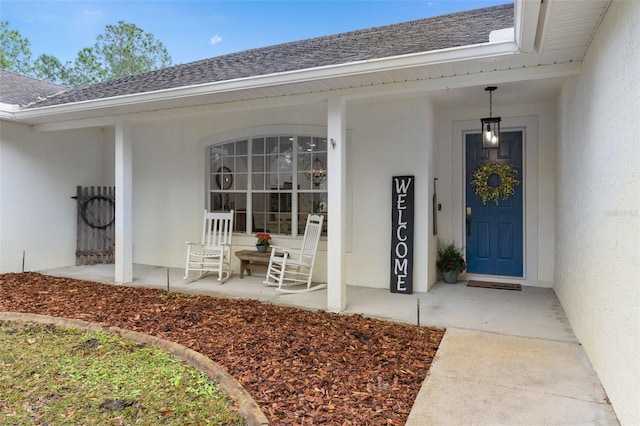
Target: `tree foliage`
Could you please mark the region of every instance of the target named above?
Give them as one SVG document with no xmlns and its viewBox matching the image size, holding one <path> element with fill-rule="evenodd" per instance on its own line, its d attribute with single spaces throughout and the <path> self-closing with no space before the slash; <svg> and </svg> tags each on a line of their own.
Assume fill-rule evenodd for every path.
<svg viewBox="0 0 640 426">
<path fill-rule="evenodd" d="M 0 22 L 0 68 L 41 79 L 69 86 L 79 86 L 138 74 L 163 68 L 171 65 L 171 58 L 163 43 L 156 39 L 153 34 L 147 33 L 135 25 L 119 21 L 117 25 L 107 25 L 104 32 L 97 37 L 94 45 L 80 50 L 73 62 L 63 63 L 52 55 L 43 54 L 32 62 L 29 41 L 16 30 L 10 30 L 7 22 Z"/>
<path fill-rule="evenodd" d="M 152 34 L 146 33 L 135 25 L 119 21 L 117 25 L 107 25 L 105 32 L 97 37 L 94 51 L 106 70 L 108 79 L 117 78 L 138 74 L 166 67 L 171 64 L 171 59 L 163 43 L 156 40 Z"/>
<path fill-rule="evenodd" d="M 69 76 L 69 72 L 66 66 L 60 62 L 60 60 L 51 55 L 43 54 L 37 58 L 33 65 L 31 76 L 39 79 L 61 84 L 67 83 Z"/>
<path fill-rule="evenodd" d="M 0 68 L 17 73 L 28 75 L 31 70 L 31 58 L 30 43 L 28 39 L 23 37 L 17 30 L 10 30 L 8 22 L 4 21 L 0 21 Z"/>
</svg>

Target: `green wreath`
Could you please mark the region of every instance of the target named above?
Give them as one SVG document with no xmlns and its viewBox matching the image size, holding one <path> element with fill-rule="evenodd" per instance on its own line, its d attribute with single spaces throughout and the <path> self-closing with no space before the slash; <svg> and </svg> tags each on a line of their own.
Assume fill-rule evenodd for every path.
<svg viewBox="0 0 640 426">
<path fill-rule="evenodd" d="M 515 193 L 515 188 L 521 183 L 517 176 L 517 172 L 512 164 L 501 164 L 496 161 L 488 161 L 477 168 L 473 174 L 473 178 L 471 182 L 475 189 L 475 194 L 482 199 L 483 204 L 490 200 L 494 202 L 497 206 L 500 200 L 506 200 Z M 489 180 L 492 175 L 497 175 L 499 181 L 497 186 L 490 185 Z"/>
</svg>

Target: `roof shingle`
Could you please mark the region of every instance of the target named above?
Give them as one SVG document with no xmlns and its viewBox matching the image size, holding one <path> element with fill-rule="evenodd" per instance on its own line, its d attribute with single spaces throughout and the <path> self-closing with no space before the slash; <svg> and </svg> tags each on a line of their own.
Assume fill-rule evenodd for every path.
<svg viewBox="0 0 640 426">
<path fill-rule="evenodd" d="M 58 93 L 68 90 L 70 89 L 67 87 L 21 75 L 0 69 L 0 102 L 15 105 L 25 105 Z"/>
</svg>

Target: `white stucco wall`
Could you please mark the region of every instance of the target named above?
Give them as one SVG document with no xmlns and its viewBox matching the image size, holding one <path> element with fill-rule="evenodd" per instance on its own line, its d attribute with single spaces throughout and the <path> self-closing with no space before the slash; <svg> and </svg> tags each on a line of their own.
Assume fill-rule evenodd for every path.
<svg viewBox="0 0 640 426">
<path fill-rule="evenodd" d="M 561 124 L 558 153 L 558 229 L 555 289 L 576 334 L 595 368 L 622 425 L 640 425 L 640 296 L 640 87 L 640 1 L 616 1 L 611 5 L 585 57 L 582 73 L 564 84 L 559 103 L 559 120 Z"/>
<path fill-rule="evenodd" d="M 264 131 L 294 132 L 300 128 L 308 128 L 325 137 L 327 116 L 326 103 L 317 102 L 308 105 L 284 106 L 280 108 L 274 105 L 267 109 L 218 114 L 202 114 L 188 119 L 154 121 L 133 126 L 133 230 L 134 263 L 183 267 L 186 240 L 199 238 L 202 211 L 205 207 L 205 146 L 234 138 L 257 135 Z M 413 174 L 417 178 L 415 213 L 416 220 L 414 256 L 414 291 L 426 291 L 429 280 L 428 243 L 429 228 L 428 215 L 432 171 L 429 167 L 427 148 L 432 133 L 433 112 L 429 100 L 424 96 L 348 103 L 346 117 L 350 143 L 348 164 L 353 196 L 347 237 L 350 249 L 346 258 L 348 284 L 389 288 L 391 205 L 391 180 L 394 175 Z M 314 278 L 319 281 L 326 280 L 326 242 L 321 240 Z M 254 237 L 235 234 L 234 250 L 254 247 Z M 274 235 L 275 244 L 296 247 L 300 240 Z M 234 257 L 233 266 L 237 272 L 239 264 Z"/>
<path fill-rule="evenodd" d="M 494 104 L 495 115 L 502 117 L 502 130 L 524 130 L 525 208 L 525 239 L 524 264 L 525 274 L 523 278 L 507 277 L 503 279 L 510 282 L 519 282 L 524 285 L 544 287 L 552 287 L 555 258 L 555 151 L 556 108 L 554 104 L 501 104 Z M 462 109 L 460 110 L 444 110 L 439 112 L 438 145 L 436 172 L 438 179 L 438 202 L 442 204 L 442 209 L 438 214 L 438 238 L 445 243 L 453 241 L 459 246 L 464 246 L 464 208 L 463 131 L 479 131 L 479 117 L 486 115 L 486 109 Z M 500 276 L 491 278 L 500 281 Z"/>
<path fill-rule="evenodd" d="M 76 236 L 76 201 L 70 198 L 76 194 L 76 186 L 104 185 L 103 178 L 102 141 L 104 136 L 100 129 L 44 133 L 35 131 L 29 126 L 2 121 L 0 125 L 0 273 L 21 272 L 23 250 L 25 254 L 25 270 L 30 271 L 75 264 Z"/>
<path fill-rule="evenodd" d="M 352 285 L 382 288 L 389 288 L 390 274 L 392 177 L 400 175 L 415 175 L 413 287 L 415 292 L 426 292 L 433 267 L 428 260 L 430 236 L 430 199 L 433 171 L 428 153 L 432 142 L 434 115 L 432 103 L 425 95 L 404 99 L 356 103 L 347 108 L 348 127 L 352 130 L 352 152 L 351 173 L 353 185 L 353 219 L 352 223 L 353 249 L 347 256 L 347 282 Z"/>
</svg>

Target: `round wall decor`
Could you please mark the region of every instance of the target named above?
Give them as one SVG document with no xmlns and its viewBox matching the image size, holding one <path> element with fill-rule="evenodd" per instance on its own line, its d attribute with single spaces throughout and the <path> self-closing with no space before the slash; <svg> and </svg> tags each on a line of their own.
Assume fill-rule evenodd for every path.
<svg viewBox="0 0 640 426">
<path fill-rule="evenodd" d="M 225 190 L 230 189 L 233 183 L 233 176 L 230 169 L 225 166 L 221 166 L 216 172 L 216 183 L 219 189 L 223 189 Z"/>
<path fill-rule="evenodd" d="M 515 194 L 515 188 L 521 183 L 517 176 L 517 172 L 512 164 L 501 164 L 496 161 L 488 161 L 480 166 L 474 171 L 471 183 L 475 190 L 475 194 L 481 199 L 484 205 L 488 201 L 493 201 L 497 206 L 500 200 L 505 200 Z"/>
<path fill-rule="evenodd" d="M 88 197 L 83 203 L 80 208 L 80 214 L 83 221 L 86 224 L 90 227 L 96 229 L 105 229 L 113 224 L 115 220 L 115 203 L 113 198 L 100 195 Z M 100 211 L 100 204 L 107 203 L 109 207 L 101 213 L 97 213 Z"/>
</svg>

